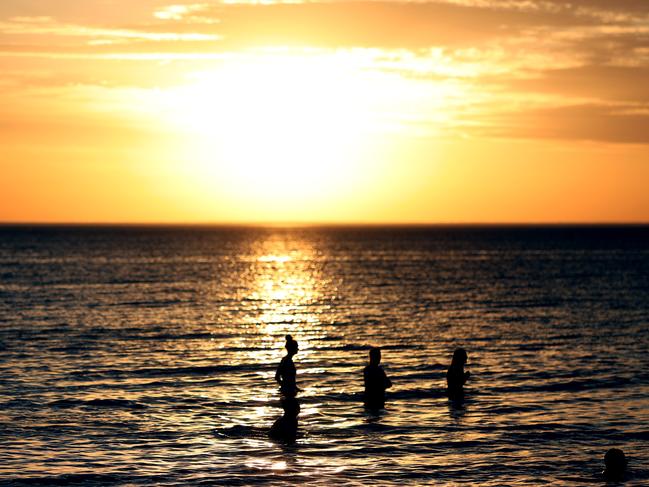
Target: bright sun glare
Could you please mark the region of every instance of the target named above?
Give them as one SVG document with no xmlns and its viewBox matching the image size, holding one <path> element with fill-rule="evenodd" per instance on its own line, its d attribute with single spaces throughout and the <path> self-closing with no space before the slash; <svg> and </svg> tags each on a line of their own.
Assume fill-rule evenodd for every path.
<svg viewBox="0 0 649 487">
<path fill-rule="evenodd" d="M 186 199 L 204 207 L 228 204 L 243 215 L 252 211 L 263 220 L 272 220 L 281 215 L 295 221 L 311 218 L 322 208 L 345 210 L 351 200 L 358 201 L 358 194 L 367 197 L 393 186 L 392 176 L 399 162 L 390 155 L 398 152 L 398 144 L 424 127 L 429 134 L 432 121 L 421 113 L 434 113 L 433 124 L 445 124 L 452 100 L 459 95 L 456 87 L 440 84 L 431 89 L 430 82 L 392 70 L 375 68 L 381 52 L 359 51 L 321 52 L 317 50 L 298 52 L 277 48 L 226 56 L 207 69 L 192 73 L 185 85 L 148 92 L 148 110 L 174 134 L 181 134 L 182 144 L 168 176 L 168 185 L 185 188 Z"/>
<path fill-rule="evenodd" d="M 359 182 L 367 168 L 363 166 L 370 140 L 382 130 L 381 105 L 389 101 L 385 95 L 400 87 L 398 78 L 360 69 L 356 60 L 306 53 L 301 55 L 270 52 L 226 59 L 212 70 L 193 74 L 193 83 L 158 93 L 156 104 L 163 107 L 169 121 L 176 127 L 191 135 L 191 147 L 186 170 L 194 180 L 203 184 L 218 181 L 259 196 L 269 195 L 293 200 L 297 197 L 322 198 L 330 197 L 332 193 Z"/>
</svg>

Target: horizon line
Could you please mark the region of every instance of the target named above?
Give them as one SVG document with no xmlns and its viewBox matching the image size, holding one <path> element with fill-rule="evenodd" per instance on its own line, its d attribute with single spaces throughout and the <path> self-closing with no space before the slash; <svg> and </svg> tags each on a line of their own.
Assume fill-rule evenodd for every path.
<svg viewBox="0 0 649 487">
<path fill-rule="evenodd" d="M 269 222 L 182 222 L 178 221 L 166 222 L 118 222 L 81 222 L 67 221 L 52 222 L 30 221 L 0 221 L 0 228 L 17 227 L 111 227 L 148 227 L 152 228 L 173 227 L 183 228 L 193 227 L 200 228 L 215 227 L 245 227 L 268 228 L 306 228 L 329 227 L 588 227 L 609 226 L 630 227 L 649 226 L 649 221 L 554 221 L 523 222 L 519 221 L 503 222 L 369 222 Z"/>
</svg>

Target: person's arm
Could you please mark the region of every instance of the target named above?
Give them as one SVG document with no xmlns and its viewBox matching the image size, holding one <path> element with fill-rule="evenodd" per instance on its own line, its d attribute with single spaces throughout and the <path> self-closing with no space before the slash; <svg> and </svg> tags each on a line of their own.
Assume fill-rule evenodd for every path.
<svg viewBox="0 0 649 487">
<path fill-rule="evenodd" d="M 284 364 L 284 359 L 282 359 L 276 370 L 275 379 L 280 385 L 281 387 L 282 383 L 282 375 Z"/>
<path fill-rule="evenodd" d="M 465 379 L 463 371 L 452 365 L 451 365 L 447 372 L 447 387 L 455 389 L 464 385 Z"/>
<path fill-rule="evenodd" d="M 384 370 L 382 370 L 384 379 L 384 384 L 386 389 L 390 388 L 392 387 L 392 383 L 391 381 L 387 376 Z"/>
</svg>

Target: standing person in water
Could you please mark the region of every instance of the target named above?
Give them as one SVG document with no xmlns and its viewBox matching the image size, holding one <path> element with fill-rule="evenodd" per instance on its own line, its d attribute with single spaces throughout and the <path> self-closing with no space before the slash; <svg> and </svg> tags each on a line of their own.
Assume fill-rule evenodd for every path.
<svg viewBox="0 0 649 487">
<path fill-rule="evenodd" d="M 372 347 L 369 352 L 369 363 L 364 369 L 364 383 L 365 387 L 364 396 L 364 402 L 366 407 L 370 409 L 380 409 L 384 408 L 386 396 L 385 390 L 392 386 L 391 380 L 387 377 L 383 367 L 379 365 L 381 361 L 381 350 L 377 347 Z"/>
<path fill-rule="evenodd" d="M 296 369 L 293 361 L 293 357 L 298 351 L 298 343 L 293 339 L 291 335 L 286 335 L 286 342 L 285 347 L 287 351 L 287 355 L 283 357 L 277 368 L 275 376 L 276 381 L 279 383 L 281 394 L 288 398 L 295 397 L 299 389 L 298 388 L 296 382 Z"/>
<path fill-rule="evenodd" d="M 466 351 L 462 348 L 457 348 L 454 352 L 451 364 L 447 372 L 447 391 L 450 398 L 455 400 L 463 398 L 464 391 L 463 386 L 470 377 L 470 373 L 463 370 L 468 358 Z"/>
</svg>

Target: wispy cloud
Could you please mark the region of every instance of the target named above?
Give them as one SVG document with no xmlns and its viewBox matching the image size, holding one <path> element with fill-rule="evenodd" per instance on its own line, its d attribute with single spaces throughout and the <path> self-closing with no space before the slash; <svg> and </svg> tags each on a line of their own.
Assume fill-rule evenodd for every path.
<svg viewBox="0 0 649 487">
<path fill-rule="evenodd" d="M 148 32 L 144 30 L 117 28 L 103 28 L 61 23 L 50 17 L 13 17 L 0 23 L 0 32 L 6 35 L 26 36 L 26 35 L 88 38 L 92 41 L 128 39 L 139 39 L 153 41 L 211 41 L 218 40 L 220 36 L 213 34 L 173 32 Z"/>
<path fill-rule="evenodd" d="M 571 137 L 623 142 L 646 141 L 638 127 L 646 128 L 649 69 L 649 3 L 645 0 L 584 0 L 570 3 L 558 0 L 481 0 L 280 2 L 227 0 L 218 2 L 143 0 L 135 5 L 129 0 L 108 0 L 96 4 L 102 15 L 69 0 L 60 0 L 59 6 L 45 8 L 42 2 L 6 0 L 0 8 L 0 58 L 86 59 L 97 63 L 117 61 L 199 63 L 216 62 L 239 53 L 277 47 L 298 51 L 308 49 L 324 52 L 364 53 L 357 60 L 359 69 L 394 74 L 408 80 L 428 81 L 432 90 L 441 83 L 461 84 L 466 97 L 454 101 L 453 110 L 459 126 L 472 133 L 494 136 L 533 136 L 535 123 L 543 137 Z M 105 69 L 102 81 L 128 84 L 128 67 L 114 74 Z M 55 83 L 55 76 L 41 78 L 41 83 Z M 162 83 L 153 75 L 147 78 L 153 86 Z M 161 78 L 182 82 L 170 73 Z M 556 131 L 549 122 L 560 118 Z M 95 78 L 77 75 L 91 84 Z M 420 125 L 426 118 L 410 117 Z M 629 126 L 626 137 L 619 128 Z M 17 86 L 6 78 L 3 84 Z"/>
</svg>

